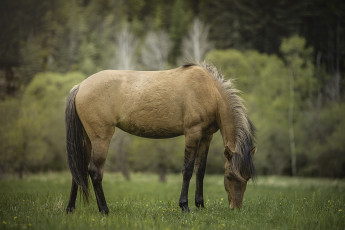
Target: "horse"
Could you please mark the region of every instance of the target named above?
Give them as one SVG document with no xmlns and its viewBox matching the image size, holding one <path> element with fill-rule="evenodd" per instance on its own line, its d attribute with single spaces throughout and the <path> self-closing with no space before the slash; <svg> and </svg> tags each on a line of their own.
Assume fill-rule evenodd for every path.
<svg viewBox="0 0 345 230">
<path fill-rule="evenodd" d="M 184 161 L 182 169 L 183 180 L 179 203 L 182 210 L 189 212 L 188 199 L 189 184 L 194 170 L 196 175 L 195 206 L 199 208 L 204 208 L 203 189 L 203 183 L 209 146 L 214 133 L 220 130 L 224 145 L 225 168 L 224 183 L 231 209 L 240 208 L 248 180 L 255 177 L 255 168 L 253 162 L 253 156 L 256 151 L 255 142 L 255 129 L 247 114 L 246 109 L 240 96 L 240 91 L 235 88 L 231 80 L 227 80 L 214 65 L 206 63 L 198 64 L 190 63 L 171 70 L 155 71 L 104 70 L 91 76 L 72 88 L 67 99 L 65 113 L 66 135 L 66 146 L 69 166 L 72 176 L 72 183 L 68 205 L 66 211 L 71 213 L 75 208 L 75 202 L 79 187 L 85 200 L 89 203 L 89 176 L 91 179 L 99 211 L 108 215 L 109 211 L 102 186 L 103 173 L 109 145 L 116 127 L 128 133 L 142 137 L 162 139 L 185 135 Z"/>
</svg>

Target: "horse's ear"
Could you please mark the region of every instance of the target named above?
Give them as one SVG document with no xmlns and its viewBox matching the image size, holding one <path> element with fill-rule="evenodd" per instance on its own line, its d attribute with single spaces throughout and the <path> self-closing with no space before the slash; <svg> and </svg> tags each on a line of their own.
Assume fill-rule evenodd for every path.
<svg viewBox="0 0 345 230">
<path fill-rule="evenodd" d="M 233 153 L 227 145 L 225 145 L 224 154 L 225 158 L 229 161 L 231 160 Z"/>
<path fill-rule="evenodd" d="M 254 147 L 253 148 L 251 151 L 251 156 L 254 156 L 255 152 L 256 154 L 257 149 L 258 148 Z"/>
</svg>

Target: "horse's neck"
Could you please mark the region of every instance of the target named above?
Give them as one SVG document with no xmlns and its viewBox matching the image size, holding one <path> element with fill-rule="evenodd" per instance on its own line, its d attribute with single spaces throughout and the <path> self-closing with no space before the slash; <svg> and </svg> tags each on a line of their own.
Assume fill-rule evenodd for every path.
<svg viewBox="0 0 345 230">
<path fill-rule="evenodd" d="M 218 120 L 220 131 L 223 139 L 224 145 L 224 146 L 228 146 L 231 151 L 234 152 L 235 150 L 236 142 L 235 144 L 236 138 L 236 130 L 235 123 L 234 114 L 230 105 L 226 102 L 221 102 L 223 103 L 219 103 L 218 110 L 219 108 L 218 115 L 219 115 Z"/>
</svg>

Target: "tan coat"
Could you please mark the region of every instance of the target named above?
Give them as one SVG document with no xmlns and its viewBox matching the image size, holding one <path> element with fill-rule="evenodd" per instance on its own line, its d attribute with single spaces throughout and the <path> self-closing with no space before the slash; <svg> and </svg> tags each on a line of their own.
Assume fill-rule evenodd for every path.
<svg viewBox="0 0 345 230">
<path fill-rule="evenodd" d="M 79 89 L 76 99 L 77 110 L 80 118 L 90 138 L 98 136 L 103 138 L 110 134 L 104 132 L 102 126 L 117 127 L 129 133 L 143 137 L 154 138 L 167 138 L 185 134 L 186 130 L 193 129 L 197 129 L 206 134 L 212 134 L 218 130 L 216 120 L 217 102 L 220 95 L 218 91 L 215 91 L 215 81 L 206 70 L 198 66 L 187 69 L 181 68 L 164 71 L 122 71 L 110 70 L 102 71 L 93 75 L 81 83 Z"/>
<path fill-rule="evenodd" d="M 102 187 L 103 170 L 110 142 L 116 127 L 134 135 L 150 138 L 169 138 L 185 134 L 185 154 L 183 168 L 183 181 L 179 204 L 183 211 L 189 211 L 188 202 L 188 195 L 189 183 L 194 169 L 196 173 L 196 184 L 195 203 L 197 207 L 204 207 L 203 194 L 203 180 L 205 172 L 207 155 L 213 133 L 220 129 L 223 138 L 225 150 L 224 155 L 226 160 L 224 177 L 225 187 L 228 193 L 229 203 L 232 208 L 241 206 L 247 180 L 255 175 L 252 157 L 255 151 L 254 144 L 254 128 L 247 115 L 241 99 L 238 95 L 238 90 L 213 66 L 205 63 L 201 65 L 189 64 L 179 68 L 165 71 L 134 71 L 112 70 L 102 71 L 91 76 L 72 89 L 68 98 L 66 106 L 66 139 L 69 164 L 73 176 L 70 200 L 66 211 L 73 211 L 78 186 L 80 186 L 84 195 L 88 198 L 88 174 L 90 175 L 96 195 L 98 207 L 101 212 L 109 213 Z"/>
</svg>

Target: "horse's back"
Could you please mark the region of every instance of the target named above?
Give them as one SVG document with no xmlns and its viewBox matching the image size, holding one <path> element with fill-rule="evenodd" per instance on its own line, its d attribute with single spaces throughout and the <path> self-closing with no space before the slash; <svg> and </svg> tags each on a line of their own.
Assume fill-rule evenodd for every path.
<svg viewBox="0 0 345 230">
<path fill-rule="evenodd" d="M 141 136 L 155 138 L 161 138 L 177 136 L 183 134 L 186 127 L 205 119 L 209 119 L 210 114 L 215 110 L 214 84 L 212 79 L 202 67 L 194 67 L 192 68 L 179 68 L 171 70 L 161 71 L 132 71 L 110 70 L 102 71 L 91 76 L 80 84 L 79 91 L 76 100 L 78 113 L 82 121 L 99 126 L 116 126 L 130 133 Z"/>
</svg>

